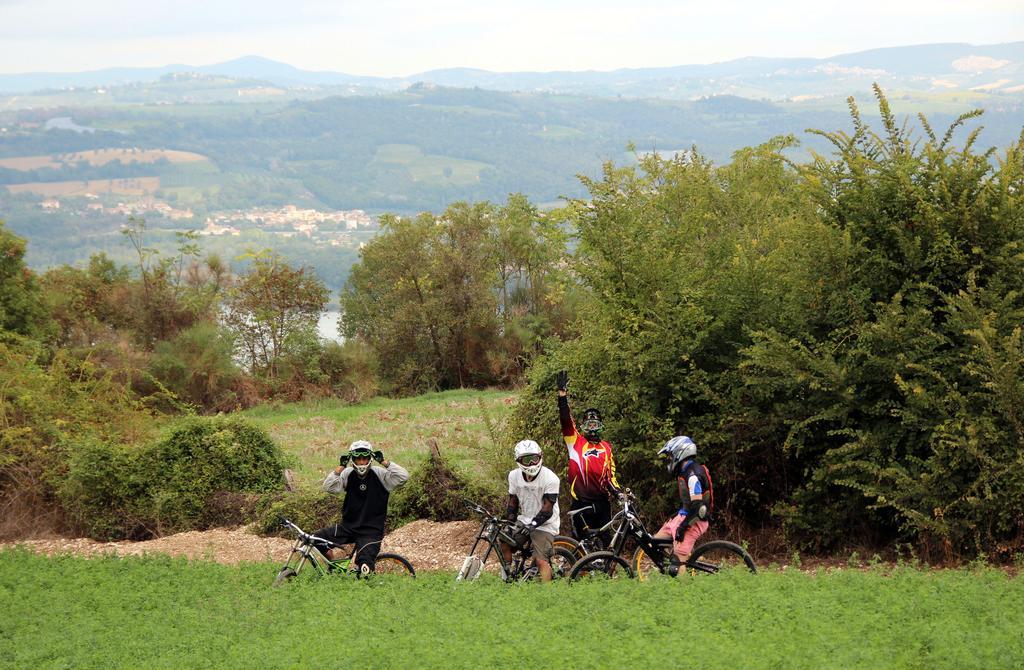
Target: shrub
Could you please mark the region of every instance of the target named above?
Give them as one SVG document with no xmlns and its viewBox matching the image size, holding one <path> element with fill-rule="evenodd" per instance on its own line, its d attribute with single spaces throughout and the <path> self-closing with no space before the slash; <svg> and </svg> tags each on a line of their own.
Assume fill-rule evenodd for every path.
<svg viewBox="0 0 1024 670">
<path fill-rule="evenodd" d="M 466 498 L 482 504 L 487 507 L 496 508 L 500 499 L 501 487 L 487 487 L 458 471 L 436 448 L 432 448 L 431 453 L 424 465 L 416 469 L 403 487 L 392 493 L 389 508 L 389 520 L 394 526 L 416 519 L 429 519 L 435 521 L 450 521 L 471 518 L 471 514 L 464 502 Z"/>
<path fill-rule="evenodd" d="M 297 491 L 270 494 L 262 496 L 256 506 L 254 513 L 254 521 L 258 529 L 264 534 L 290 536 L 289 532 L 282 528 L 279 521 L 280 516 L 287 518 L 309 533 L 337 522 L 340 517 L 341 497 L 326 493 L 318 486 L 301 488 Z"/>
<path fill-rule="evenodd" d="M 234 409 L 246 399 L 239 391 L 242 374 L 232 359 L 234 346 L 231 336 L 211 322 L 201 322 L 179 333 L 171 340 L 157 343 L 149 367 L 150 374 L 181 400 L 207 411 L 228 411 Z"/>
<path fill-rule="evenodd" d="M 233 497 L 225 493 L 266 493 L 283 487 L 284 459 L 280 450 L 262 430 L 239 419 L 192 417 L 181 421 L 162 439 L 138 450 L 93 440 L 76 444 L 71 450 L 67 473 L 58 485 L 59 496 L 79 529 L 94 537 L 105 539 L 130 537 L 135 539 L 213 526 L 225 522 L 225 515 L 236 520 L 241 516 L 233 511 L 228 515 L 224 503 L 234 500 L 237 505 L 248 505 L 244 496 Z"/>
</svg>

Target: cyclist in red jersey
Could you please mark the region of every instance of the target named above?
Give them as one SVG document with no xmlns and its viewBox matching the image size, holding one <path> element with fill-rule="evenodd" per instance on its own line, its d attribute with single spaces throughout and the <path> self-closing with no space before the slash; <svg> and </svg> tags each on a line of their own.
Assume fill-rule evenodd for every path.
<svg viewBox="0 0 1024 670">
<path fill-rule="evenodd" d="M 568 475 L 571 510 L 591 508 L 573 517 L 573 536 L 580 539 L 585 528 L 596 529 L 608 523 L 611 517 L 610 496 L 619 494 L 620 488 L 616 479 L 615 464 L 610 443 L 602 439 L 603 424 L 598 409 L 590 408 L 584 410 L 579 430 L 570 412 L 567 389 L 569 375 L 562 370 L 557 376 L 559 414 L 562 432 L 568 451 Z M 607 544 L 609 538 L 604 536 L 601 540 Z"/>
</svg>

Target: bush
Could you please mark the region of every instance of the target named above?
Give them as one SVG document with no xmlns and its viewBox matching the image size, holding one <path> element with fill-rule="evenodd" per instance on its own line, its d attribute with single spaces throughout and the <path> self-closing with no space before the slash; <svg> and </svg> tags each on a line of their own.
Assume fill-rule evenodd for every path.
<svg viewBox="0 0 1024 670">
<path fill-rule="evenodd" d="M 389 522 L 393 527 L 417 519 L 429 519 L 435 521 L 451 521 L 472 518 L 464 502 L 466 498 L 482 504 L 486 507 L 496 508 L 501 498 L 501 487 L 488 488 L 457 471 L 443 455 L 435 448 L 424 465 L 414 471 L 404 486 L 392 493 L 389 508 Z"/>
<path fill-rule="evenodd" d="M 240 391 L 242 375 L 233 360 L 234 344 L 229 334 L 212 323 L 201 322 L 177 334 L 172 340 L 157 343 L 149 367 L 150 374 L 181 400 L 205 411 L 229 411 L 248 401 Z"/>
<path fill-rule="evenodd" d="M 258 502 L 254 514 L 254 522 L 261 533 L 272 535 L 290 536 L 290 532 L 282 528 L 278 516 L 284 516 L 309 533 L 337 522 L 340 517 L 341 497 L 326 493 L 319 487 L 302 488 L 295 492 L 277 493 L 263 496 Z"/>
<path fill-rule="evenodd" d="M 324 382 L 329 386 L 331 395 L 352 403 L 360 403 L 373 397 L 381 390 L 377 372 L 378 363 L 372 349 L 361 340 L 347 340 L 343 343 L 329 341 L 324 343 L 320 353 L 319 366 L 324 376 Z"/>
<path fill-rule="evenodd" d="M 225 493 L 266 493 L 283 487 L 284 459 L 280 450 L 262 430 L 238 419 L 192 417 L 179 422 L 164 439 L 137 450 L 94 440 L 77 444 L 71 449 L 67 473 L 58 485 L 58 493 L 72 520 L 80 530 L 100 539 L 129 538 L 137 539 L 217 525 L 225 522 L 225 500 L 240 505 L 248 504 L 244 496 L 232 497 Z M 237 520 L 240 516 L 233 511 L 228 517 Z"/>
</svg>

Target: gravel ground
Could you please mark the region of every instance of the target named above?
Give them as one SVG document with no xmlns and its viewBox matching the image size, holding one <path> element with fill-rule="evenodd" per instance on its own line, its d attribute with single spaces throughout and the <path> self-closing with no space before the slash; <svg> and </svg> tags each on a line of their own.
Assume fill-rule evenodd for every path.
<svg viewBox="0 0 1024 670">
<path fill-rule="evenodd" d="M 163 554 L 210 560 L 226 564 L 236 564 L 243 561 L 265 561 L 284 562 L 293 540 L 274 537 L 262 537 L 251 533 L 247 527 L 239 527 L 186 532 L 141 542 L 122 541 L 114 542 L 99 542 L 86 538 L 64 538 L 27 540 L 0 543 L 0 550 L 17 545 L 48 555 L 68 553 L 90 556 L 109 554 L 120 556 L 151 554 Z M 478 522 L 468 521 L 442 523 L 420 520 L 406 525 L 386 535 L 381 551 L 401 554 L 411 561 L 416 570 L 458 570 L 478 528 Z"/>
</svg>

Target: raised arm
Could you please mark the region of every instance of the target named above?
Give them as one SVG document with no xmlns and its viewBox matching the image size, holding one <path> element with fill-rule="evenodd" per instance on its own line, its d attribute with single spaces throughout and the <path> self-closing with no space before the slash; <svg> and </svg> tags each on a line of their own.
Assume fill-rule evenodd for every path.
<svg viewBox="0 0 1024 670">
<path fill-rule="evenodd" d="M 563 436 L 570 447 L 569 437 L 575 439 L 577 432 L 575 424 L 571 414 L 567 395 L 568 375 L 565 371 L 560 371 L 556 377 L 556 381 L 558 389 L 558 401 L 559 417 Z"/>
<path fill-rule="evenodd" d="M 373 471 L 377 474 L 388 493 L 405 484 L 409 478 L 409 474 L 407 470 L 401 466 L 391 461 L 387 461 L 387 465 L 384 467 L 376 466 Z"/>
<path fill-rule="evenodd" d="M 323 490 L 329 493 L 340 493 L 346 490 L 348 478 L 353 470 L 351 467 L 339 467 L 329 473 L 325 479 L 322 486 Z"/>
</svg>

